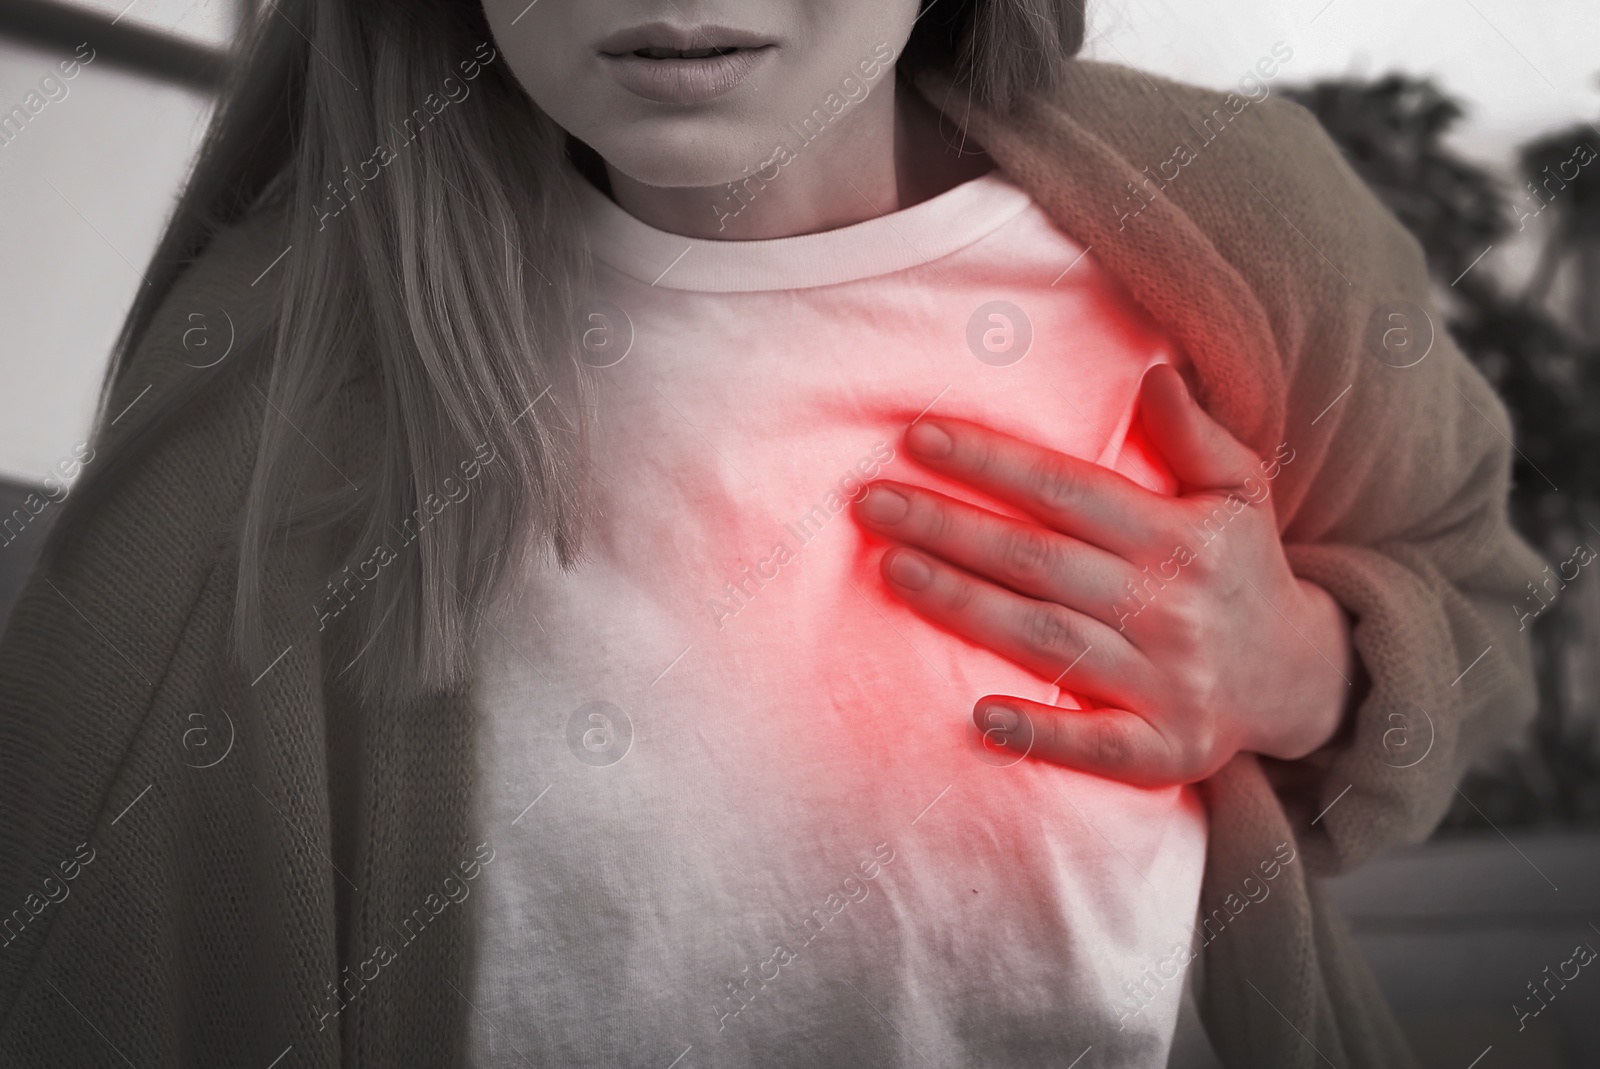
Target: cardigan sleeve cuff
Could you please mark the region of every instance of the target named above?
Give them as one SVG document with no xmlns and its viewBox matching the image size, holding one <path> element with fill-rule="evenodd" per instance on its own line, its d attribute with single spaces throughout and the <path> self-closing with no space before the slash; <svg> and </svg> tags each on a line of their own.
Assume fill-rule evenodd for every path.
<svg viewBox="0 0 1600 1069">
<path fill-rule="evenodd" d="M 1487 747 L 1530 719 L 1536 703 L 1526 643 L 1517 639 L 1514 615 L 1504 609 L 1506 577 L 1456 585 L 1430 574 L 1427 563 L 1395 549 L 1384 553 L 1367 547 L 1321 544 L 1286 546 L 1295 574 L 1324 587 L 1353 616 L 1352 643 L 1363 674 L 1353 708 L 1328 744 L 1297 762 L 1262 758 L 1262 766 L 1279 797 L 1312 870 L 1327 875 L 1345 871 L 1394 846 L 1426 839 L 1449 806 L 1460 775 Z"/>
</svg>

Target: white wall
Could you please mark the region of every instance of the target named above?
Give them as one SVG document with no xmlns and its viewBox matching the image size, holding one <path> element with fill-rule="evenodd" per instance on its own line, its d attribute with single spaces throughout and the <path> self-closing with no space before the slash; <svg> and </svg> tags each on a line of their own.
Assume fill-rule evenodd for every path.
<svg viewBox="0 0 1600 1069">
<path fill-rule="evenodd" d="M 109 349 L 138 287 L 200 136 L 209 101 L 194 92 L 159 85 L 115 69 L 97 58 L 67 83 L 66 97 L 46 104 L 14 140 L 0 147 L 0 422 L 0 475 L 37 482 L 87 433 L 100 378 Z M 0 109 L 18 103 L 70 53 L 23 48 L 0 39 Z"/>
</svg>

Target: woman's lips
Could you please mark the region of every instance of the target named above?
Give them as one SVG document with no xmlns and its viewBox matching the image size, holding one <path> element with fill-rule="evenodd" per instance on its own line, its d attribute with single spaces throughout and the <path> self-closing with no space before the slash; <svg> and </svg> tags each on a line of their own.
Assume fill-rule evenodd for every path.
<svg viewBox="0 0 1600 1069">
<path fill-rule="evenodd" d="M 622 86 L 640 97 L 657 102 L 673 104 L 692 104 L 716 98 L 736 88 L 775 50 L 771 45 L 756 47 L 742 47 L 719 54 L 698 58 L 652 58 L 632 52 L 621 54 L 602 53 L 602 58 Z"/>
</svg>

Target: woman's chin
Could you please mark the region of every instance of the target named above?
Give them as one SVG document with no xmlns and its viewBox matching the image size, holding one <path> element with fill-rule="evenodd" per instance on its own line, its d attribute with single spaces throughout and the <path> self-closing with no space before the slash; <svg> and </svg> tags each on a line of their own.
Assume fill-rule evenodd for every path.
<svg viewBox="0 0 1600 1069">
<path fill-rule="evenodd" d="M 627 142 L 613 146 L 595 146 L 611 168 L 644 185 L 665 188 L 701 188 L 718 187 L 751 175 L 772 152 L 772 144 L 752 144 L 746 152 L 713 135 L 702 138 L 685 137 L 682 131 L 674 131 L 657 142 L 646 138 L 629 138 Z"/>
<path fill-rule="evenodd" d="M 704 167 L 703 161 L 685 161 L 682 167 L 664 168 L 656 166 L 635 171 L 613 163 L 613 167 L 627 177 L 643 185 L 666 189 L 697 188 L 720 189 L 727 183 L 746 176 L 738 166 L 713 168 Z"/>
</svg>

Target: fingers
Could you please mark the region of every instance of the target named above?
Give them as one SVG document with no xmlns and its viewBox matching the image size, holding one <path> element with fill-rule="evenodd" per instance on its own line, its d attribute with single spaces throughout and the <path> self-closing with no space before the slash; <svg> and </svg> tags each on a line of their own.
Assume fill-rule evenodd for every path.
<svg viewBox="0 0 1600 1069">
<path fill-rule="evenodd" d="M 897 545 L 884 555 L 881 571 L 894 593 L 918 614 L 943 629 L 993 651 L 1042 678 L 1083 695 L 1103 700 L 1109 694 L 1123 695 L 1116 701 L 1128 701 L 1131 694 L 1142 693 L 1143 659 L 1122 634 L 1093 618 L 1059 604 L 1031 599 L 995 585 L 929 555 Z"/>
<path fill-rule="evenodd" d="M 1163 787 L 1205 778 L 1200 770 L 1187 768 L 1163 736 L 1148 721 L 1123 709 L 1069 710 L 1012 696 L 995 695 L 983 698 L 975 705 L 974 720 L 982 734 L 986 750 L 997 755 L 1037 758 L 1141 787 Z"/>
<path fill-rule="evenodd" d="M 1056 602 L 1115 626 L 1114 602 L 1125 594 L 1125 585 L 1139 576 L 1128 563 L 1113 554 L 1038 525 L 1003 516 L 929 490 L 890 481 L 878 481 L 856 505 L 856 514 L 864 525 L 882 535 L 928 551 L 953 564 L 1031 598 Z"/>
<path fill-rule="evenodd" d="M 1130 560 L 1142 559 L 1157 548 L 1158 532 L 1174 527 L 1171 500 L 1153 493 L 1112 470 L 962 420 L 944 417 L 918 420 L 906 433 L 906 446 L 917 459 L 937 471 L 1025 511 L 1050 528 Z"/>
</svg>

